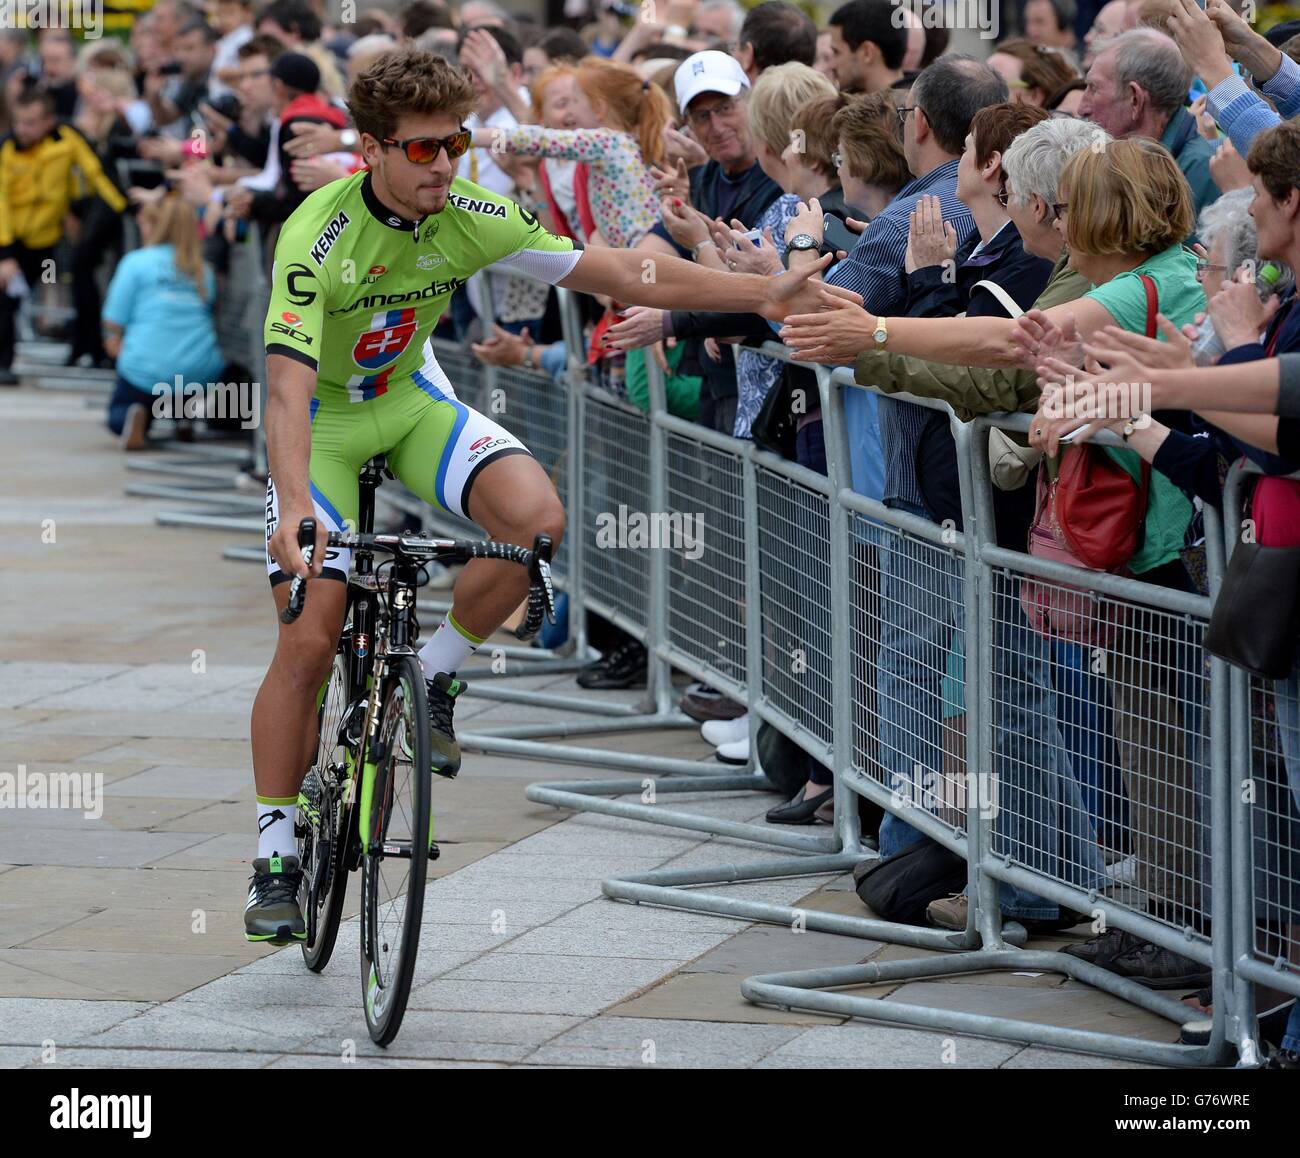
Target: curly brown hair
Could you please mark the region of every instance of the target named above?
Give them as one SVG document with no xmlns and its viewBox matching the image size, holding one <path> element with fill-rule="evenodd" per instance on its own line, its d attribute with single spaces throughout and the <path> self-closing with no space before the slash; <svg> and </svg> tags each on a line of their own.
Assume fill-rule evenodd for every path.
<svg viewBox="0 0 1300 1158">
<path fill-rule="evenodd" d="M 462 122 L 477 105 L 476 93 L 468 75 L 439 55 L 411 47 L 403 47 L 382 54 L 356 77 L 349 90 L 348 105 L 357 131 L 381 139 L 392 136 L 400 119 L 409 115 L 448 115 Z"/>
</svg>

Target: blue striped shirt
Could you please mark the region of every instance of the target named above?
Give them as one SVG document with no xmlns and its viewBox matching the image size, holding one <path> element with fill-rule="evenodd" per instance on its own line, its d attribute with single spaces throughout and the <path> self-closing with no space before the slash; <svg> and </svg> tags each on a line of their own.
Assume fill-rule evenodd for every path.
<svg viewBox="0 0 1300 1158">
<path fill-rule="evenodd" d="M 825 280 L 861 293 L 867 311 L 885 317 L 901 312 L 907 300 L 907 277 L 904 267 L 912 211 L 922 195 L 938 195 L 944 219 L 953 224 L 960 248 L 975 230 L 974 218 L 956 195 L 957 160 L 951 160 L 907 184 L 871 222 L 850 255 L 827 272 Z M 920 507 L 923 501 L 911 470 L 897 460 L 899 455 L 914 454 L 928 412 L 922 408 L 863 390 L 849 388 L 844 391 L 844 414 L 849 433 L 854 490 L 876 499 L 899 500 Z M 872 440 L 860 437 L 872 428 L 878 430 L 879 458 L 872 454 Z"/>
<path fill-rule="evenodd" d="M 1284 53 L 1281 66 L 1270 80 L 1259 85 L 1259 90 L 1273 100 L 1277 107 L 1276 113 L 1256 92 L 1251 91 L 1240 76 L 1234 75 L 1217 84 L 1207 95 L 1207 109 L 1222 131 L 1226 133 L 1241 156 L 1245 157 L 1254 138 L 1261 132 L 1300 113 L 1300 65 Z"/>
</svg>

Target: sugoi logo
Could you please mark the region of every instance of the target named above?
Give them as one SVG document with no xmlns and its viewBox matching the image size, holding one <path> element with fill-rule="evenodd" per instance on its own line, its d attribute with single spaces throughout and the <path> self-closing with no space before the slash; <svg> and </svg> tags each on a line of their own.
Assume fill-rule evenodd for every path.
<svg viewBox="0 0 1300 1158">
<path fill-rule="evenodd" d="M 335 242 L 350 222 L 346 212 L 339 212 L 326 226 L 309 253 L 318 267 L 322 266 L 325 258 Z"/>
<path fill-rule="evenodd" d="M 281 313 L 281 319 L 290 326 L 295 327 L 299 326 L 302 320 L 300 316 L 291 312 L 286 311 Z"/>
<path fill-rule="evenodd" d="M 467 459 L 467 464 L 472 464 L 491 451 L 510 444 L 512 439 L 502 436 L 484 436 L 473 443 L 470 448 L 470 453 Z"/>
<path fill-rule="evenodd" d="M 451 194 L 448 199 L 451 204 L 458 208 L 474 213 L 502 218 L 506 218 L 506 208 L 504 204 L 468 198 L 458 194 Z"/>
<path fill-rule="evenodd" d="M 416 312 L 413 308 L 378 313 L 373 316 L 370 330 L 359 336 L 352 351 L 354 362 L 363 369 L 373 372 L 384 368 L 397 360 L 409 345 L 418 328 L 415 318 Z"/>
<path fill-rule="evenodd" d="M 372 284 L 378 281 L 387 271 L 386 265 L 375 265 L 370 268 L 365 276 L 360 279 L 363 284 Z"/>
</svg>

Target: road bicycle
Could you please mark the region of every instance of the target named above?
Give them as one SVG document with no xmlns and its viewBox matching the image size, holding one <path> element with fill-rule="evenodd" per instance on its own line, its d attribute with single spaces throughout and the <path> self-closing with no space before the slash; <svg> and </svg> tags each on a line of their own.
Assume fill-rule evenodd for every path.
<svg viewBox="0 0 1300 1158">
<path fill-rule="evenodd" d="M 413 534 L 373 534 L 375 494 L 384 477 L 392 478 L 383 455 L 369 461 L 361 472 L 358 532 L 330 532 L 327 546 L 353 550 L 354 568 L 348 579 L 346 614 L 330 675 L 318 693 L 318 745 L 298 798 L 297 846 L 302 876 L 300 902 L 307 926 L 302 951 L 308 968 L 320 973 L 331 959 L 339 928 L 349 873 L 361 871 L 360 960 L 365 1014 L 370 1037 L 382 1047 L 392 1042 L 400 1028 L 412 982 L 420 936 L 427 863 L 439 855 L 433 835 L 431 749 L 425 677 L 417 653 L 416 589 L 429 581 L 425 567 L 434 561 L 448 565 L 483 558 L 514 562 L 528 570 L 530 582 L 526 612 L 516 637 L 532 639 L 545 617 L 554 623 L 554 595 L 550 572 L 552 541 L 539 534 L 531 550 L 503 542 L 428 538 Z M 295 576 L 281 621 L 291 625 L 303 611 L 308 586 Z M 298 541 L 308 559 L 317 534 L 314 518 L 299 525 Z M 390 555 L 376 566 L 375 553 Z"/>
</svg>

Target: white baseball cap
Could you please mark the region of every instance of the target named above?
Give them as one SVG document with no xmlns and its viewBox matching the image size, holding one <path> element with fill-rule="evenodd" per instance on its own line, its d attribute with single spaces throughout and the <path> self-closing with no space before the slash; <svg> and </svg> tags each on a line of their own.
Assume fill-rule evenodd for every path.
<svg viewBox="0 0 1300 1158">
<path fill-rule="evenodd" d="M 674 82 L 677 101 L 680 110 L 684 114 L 692 100 L 703 92 L 716 92 L 733 97 L 743 90 L 750 87 L 747 76 L 737 61 L 726 53 L 716 50 L 705 50 L 696 53 L 684 60 L 675 73 Z"/>
</svg>

